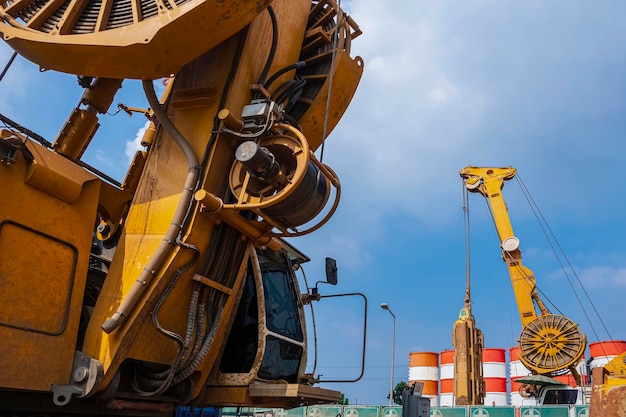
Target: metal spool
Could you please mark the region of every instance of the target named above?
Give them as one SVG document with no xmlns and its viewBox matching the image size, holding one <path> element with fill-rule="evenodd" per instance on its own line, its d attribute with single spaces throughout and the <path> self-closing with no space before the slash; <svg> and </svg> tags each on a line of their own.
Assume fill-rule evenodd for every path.
<svg viewBox="0 0 626 417">
<path fill-rule="evenodd" d="M 323 210 L 330 196 L 330 184 L 316 165 L 312 163 L 302 148 L 300 142 L 291 137 L 278 135 L 262 139 L 255 146 L 253 142 L 247 142 L 241 145 L 237 152 L 237 159 L 231 168 L 230 187 L 233 194 L 240 202 L 255 204 L 267 202 L 267 206 L 260 209 L 261 213 L 285 228 L 293 228 L 309 222 Z M 305 170 L 297 185 L 292 182 L 298 170 Z"/>
<path fill-rule="evenodd" d="M 519 344 L 521 353 L 520 360 L 528 369 L 533 370 L 540 374 L 551 374 L 555 375 L 567 372 L 569 368 L 576 365 L 583 356 L 586 345 L 586 339 L 578 325 L 568 318 L 560 315 L 546 314 L 538 317 L 525 326 L 520 335 Z"/>
<path fill-rule="evenodd" d="M 309 163 L 305 176 L 301 184 L 294 191 L 291 195 L 281 202 L 263 211 L 265 213 L 280 223 L 289 227 L 298 226 L 306 223 L 311 220 L 322 211 L 328 200 L 330 193 L 330 186 L 319 170 L 313 163 Z"/>
</svg>

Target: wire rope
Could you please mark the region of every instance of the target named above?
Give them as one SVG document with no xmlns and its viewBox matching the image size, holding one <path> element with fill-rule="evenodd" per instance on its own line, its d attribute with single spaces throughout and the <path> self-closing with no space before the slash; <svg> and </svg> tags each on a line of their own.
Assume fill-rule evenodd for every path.
<svg viewBox="0 0 626 417">
<path fill-rule="evenodd" d="M 3 70 L 0 74 L 0 81 L 2 81 L 2 80 L 13 63 L 17 55 L 17 52 L 13 52 L 13 53 L 9 59 Z"/>
<path fill-rule="evenodd" d="M 320 162 L 323 162 L 324 153 L 328 127 L 328 122 L 331 100 L 334 76 L 333 75 L 334 64 L 337 51 L 338 39 L 339 38 L 340 20 L 342 12 L 341 9 L 341 0 L 337 0 L 336 9 L 336 24 L 333 39 L 333 50 L 331 56 L 331 61 L 329 75 L 329 85 L 326 103 L 326 108 L 323 127 L 322 142 L 320 153 Z"/>
<path fill-rule="evenodd" d="M 576 279 L 580 287 L 603 327 L 610 339 L 612 338 L 594 303 L 592 301 L 587 291 L 579 277 L 576 273 L 572 265 L 546 219 L 539 209 L 535 201 L 518 173 L 516 177 L 517 181 L 537 220 L 564 274 L 565 275 L 577 301 L 581 308 L 597 340 L 599 340 L 596 330 L 592 323 L 585 307 L 579 296 L 567 271 L 555 247 L 558 247 L 560 253 L 572 273 Z"/>
<path fill-rule="evenodd" d="M 468 192 L 467 187 L 464 186 L 464 181 L 462 181 L 463 195 L 463 204 L 462 208 L 464 213 L 464 231 L 466 266 L 466 302 L 470 302 L 471 290 L 471 283 L 470 278 L 471 274 L 471 270 L 470 227 L 470 217 Z"/>
<path fill-rule="evenodd" d="M 557 311 L 562 315 L 558 308 L 550 299 L 537 285 L 536 281 L 533 282 L 523 269 L 518 265 L 516 268 L 520 274 L 520 275 L 524 277 L 529 286 L 534 289 L 541 294 L 542 298 L 553 307 L 553 309 Z M 491 206 L 488 201 L 488 199 L 483 199 L 485 205 L 491 219 L 498 241 L 500 241 L 500 237 L 498 233 L 497 224 Z M 504 256 L 506 256 L 506 251 L 503 251 Z"/>
</svg>

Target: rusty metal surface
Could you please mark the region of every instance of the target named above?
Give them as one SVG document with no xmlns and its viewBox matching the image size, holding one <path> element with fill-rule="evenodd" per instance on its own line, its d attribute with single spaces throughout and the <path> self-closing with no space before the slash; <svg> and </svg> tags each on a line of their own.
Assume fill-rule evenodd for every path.
<svg viewBox="0 0 626 417">
<path fill-rule="evenodd" d="M 622 417 L 626 416 L 626 385 L 607 389 L 600 385 L 594 385 L 592 391 L 589 412 L 589 417 Z"/>
</svg>

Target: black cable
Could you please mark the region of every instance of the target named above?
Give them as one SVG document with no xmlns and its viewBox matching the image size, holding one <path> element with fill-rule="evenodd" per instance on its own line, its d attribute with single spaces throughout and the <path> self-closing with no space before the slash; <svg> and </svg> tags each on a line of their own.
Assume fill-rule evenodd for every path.
<svg viewBox="0 0 626 417">
<path fill-rule="evenodd" d="M 229 73 L 228 74 L 221 92 L 218 109 L 223 109 L 225 105 L 228 93 L 234 81 L 241 58 L 245 43 L 247 28 L 240 34 Z M 204 177 L 204 171 L 209 158 L 210 152 L 217 137 L 221 121 L 216 113 L 213 119 L 213 124 L 212 133 L 205 147 L 203 155 L 200 164 L 201 168 L 198 181 L 202 184 Z"/>
<path fill-rule="evenodd" d="M 287 103 L 285 106 L 285 111 L 294 104 L 301 95 L 303 89 L 306 84 L 306 80 L 296 76 L 296 79 L 285 82 L 281 86 L 277 88 L 273 95 L 274 102 L 281 104 L 287 101 Z"/>
<path fill-rule="evenodd" d="M 276 16 L 274 11 L 272 7 L 268 5 L 267 9 L 272 23 L 272 42 L 269 54 L 264 68 L 259 79 L 258 84 L 263 85 L 271 67 L 273 63 L 278 45 L 278 24 Z"/>
<path fill-rule="evenodd" d="M 0 120 L 4 123 L 12 127 L 21 133 L 35 140 L 44 146 L 48 148 L 52 148 L 52 143 L 46 140 L 46 139 L 32 131 L 22 126 L 5 116 L 0 113 Z"/>
<path fill-rule="evenodd" d="M 280 69 L 271 76 L 262 86 L 267 90 L 268 90 L 272 83 L 278 78 L 282 75 L 289 71 L 296 69 L 300 69 L 306 67 L 307 63 L 304 61 L 299 61 L 289 65 Z"/>
<path fill-rule="evenodd" d="M 10 67 L 15 59 L 17 55 L 17 52 L 13 52 L 12 56 L 11 57 L 0 75 L 0 81 L 2 80 Z"/>
</svg>

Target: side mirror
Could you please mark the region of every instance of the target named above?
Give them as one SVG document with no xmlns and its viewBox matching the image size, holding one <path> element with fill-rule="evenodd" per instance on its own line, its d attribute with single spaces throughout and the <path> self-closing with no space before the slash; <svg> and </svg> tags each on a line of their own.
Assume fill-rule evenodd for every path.
<svg viewBox="0 0 626 417">
<path fill-rule="evenodd" d="M 337 285 L 338 280 L 337 273 L 338 269 L 336 264 L 336 260 L 332 258 L 327 257 L 325 260 L 326 264 L 326 279 L 329 284 L 333 285 Z"/>
</svg>

